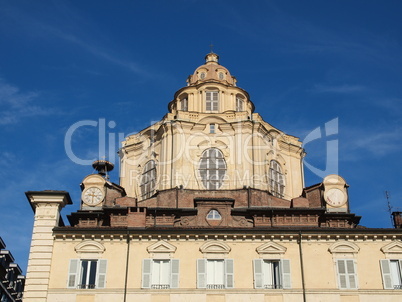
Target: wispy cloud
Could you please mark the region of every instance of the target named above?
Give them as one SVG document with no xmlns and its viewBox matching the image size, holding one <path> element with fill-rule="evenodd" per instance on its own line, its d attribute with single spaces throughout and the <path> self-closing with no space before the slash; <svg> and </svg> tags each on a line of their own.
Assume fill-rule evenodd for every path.
<svg viewBox="0 0 402 302">
<path fill-rule="evenodd" d="M 51 108 L 47 108 L 34 103 L 39 101 L 38 100 L 41 95 L 37 92 L 22 92 L 18 87 L 8 83 L 0 78 L 0 106 L 3 108 L 0 112 L 0 125 L 5 125 L 18 123 L 22 118 L 28 117 L 41 116 L 45 116 L 55 114 L 55 110 Z"/>
<path fill-rule="evenodd" d="M 386 35 L 378 34 L 369 31 L 363 28 L 354 28 L 350 30 L 337 31 L 332 28 L 311 19 L 289 12 L 286 8 L 286 4 L 276 3 L 272 1 L 267 1 L 263 4 L 259 4 L 259 14 L 253 9 L 243 11 L 234 6 L 230 8 L 225 8 L 231 18 L 231 22 L 226 22 L 224 26 L 248 39 L 260 43 L 265 43 L 270 45 L 270 49 L 275 49 L 283 53 L 291 53 L 322 55 L 330 54 L 332 56 L 335 54 L 348 57 L 361 61 L 368 61 L 382 65 L 380 64 L 391 63 L 393 67 L 396 62 L 402 63 L 402 59 L 400 55 L 400 46 L 395 39 Z M 386 54 L 383 49 L 387 50 Z"/>
<path fill-rule="evenodd" d="M 347 94 L 354 93 L 363 92 L 367 91 L 367 88 L 363 86 L 359 85 L 351 85 L 347 84 L 334 86 L 317 84 L 318 85 L 315 85 L 311 91 L 315 93 L 328 93 Z"/>
<path fill-rule="evenodd" d="M 400 135 L 402 128 L 386 129 L 372 129 L 368 133 L 367 128 L 361 128 L 359 129 L 354 129 L 342 130 L 347 134 L 340 138 L 341 156 L 343 153 L 342 160 L 348 161 L 363 160 L 369 158 L 376 158 L 388 156 L 396 152 L 402 152 L 402 143 L 400 139 Z"/>
<path fill-rule="evenodd" d="M 126 69 L 136 74 L 146 78 L 158 76 L 161 72 L 151 72 L 149 67 L 144 66 L 138 62 L 131 59 L 124 55 L 121 46 L 118 50 L 114 50 L 110 45 L 116 45 L 108 37 L 101 32 L 95 24 L 92 24 L 88 16 L 83 16 L 74 6 L 70 5 L 66 2 L 63 3 L 55 2 L 52 7 L 48 8 L 53 13 L 44 16 L 37 13 L 27 12 L 11 4 L 7 8 L 8 15 L 3 17 L 11 18 L 13 23 L 17 23 L 22 30 L 33 39 L 41 38 L 42 39 L 58 39 L 74 45 L 102 60 Z M 2 17 L 1 10 L 0 17 Z"/>
</svg>

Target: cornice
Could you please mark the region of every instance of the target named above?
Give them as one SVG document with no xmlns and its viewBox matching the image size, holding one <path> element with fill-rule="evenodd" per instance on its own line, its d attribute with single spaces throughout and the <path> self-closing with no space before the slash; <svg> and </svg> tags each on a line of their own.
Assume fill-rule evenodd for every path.
<svg viewBox="0 0 402 302">
<path fill-rule="evenodd" d="M 288 228 L 268 228 L 261 229 L 257 228 L 247 229 L 243 228 L 233 229 L 222 229 L 216 228 L 212 229 L 200 228 L 187 229 L 179 228 L 155 228 L 151 229 L 143 228 L 103 228 L 105 227 L 92 228 L 56 227 L 53 231 L 53 235 L 56 240 L 99 240 L 118 241 L 127 240 L 127 235 L 131 240 L 140 241 L 168 240 L 179 241 L 195 241 L 218 240 L 238 242 L 251 242 L 280 241 L 295 242 L 301 238 L 303 242 L 335 242 L 341 240 L 353 242 L 374 242 L 376 241 L 389 242 L 402 239 L 402 231 L 397 229 L 360 229 L 362 228 L 348 229 L 316 228 L 312 229 L 304 228 L 297 229 L 292 230 Z"/>
</svg>

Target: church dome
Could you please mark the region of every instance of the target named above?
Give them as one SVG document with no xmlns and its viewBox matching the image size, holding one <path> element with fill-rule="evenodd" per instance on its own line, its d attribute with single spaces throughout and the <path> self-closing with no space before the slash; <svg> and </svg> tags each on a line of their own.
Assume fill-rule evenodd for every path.
<svg viewBox="0 0 402 302">
<path fill-rule="evenodd" d="M 205 58 L 206 63 L 198 67 L 193 74 L 189 76 L 187 81 L 189 86 L 200 84 L 206 82 L 218 82 L 227 85 L 232 86 L 236 86 L 236 78 L 230 74 L 229 70 L 223 66 L 219 64 L 219 57 L 216 53 L 210 52 L 212 53 L 207 54 Z"/>
</svg>

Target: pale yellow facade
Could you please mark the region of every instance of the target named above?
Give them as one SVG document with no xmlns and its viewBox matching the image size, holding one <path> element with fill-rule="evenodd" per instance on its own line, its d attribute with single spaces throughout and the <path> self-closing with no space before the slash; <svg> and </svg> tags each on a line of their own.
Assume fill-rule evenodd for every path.
<svg viewBox="0 0 402 302">
<path fill-rule="evenodd" d="M 123 301 L 126 294 L 126 301 L 276 301 L 303 301 L 302 268 L 300 260 L 302 253 L 305 294 L 308 301 L 374 301 L 395 302 L 401 300 L 401 291 L 384 289 L 379 259 L 402 258 L 402 249 L 401 234 L 391 235 L 379 232 L 372 234 L 356 232 L 352 235 L 330 235 L 311 232 L 302 235 L 301 250 L 298 232 L 279 235 L 265 234 L 229 235 L 212 232 L 211 234 L 176 234 L 166 235 L 148 234 L 140 235 L 133 233 L 128 244 L 126 234 L 108 234 L 90 236 L 72 232 L 68 235 L 56 235 L 55 237 L 47 301 Z M 67 289 L 69 259 L 88 257 L 92 259 L 108 259 L 106 289 L 88 290 Z M 220 259 L 230 258 L 234 260 L 234 288 L 221 290 L 197 289 L 197 272 L 196 261 L 203 258 Z M 179 288 L 162 290 L 142 289 L 142 261 L 149 258 L 156 259 L 180 259 Z M 291 289 L 254 289 L 253 259 L 289 259 L 291 272 Z M 356 264 L 358 289 L 339 290 L 336 265 L 336 259 L 352 259 Z M 230 248 L 228 252 L 201 252 L 202 247 L 209 242 L 222 244 Z M 176 249 L 172 252 L 167 252 L 164 246 L 150 251 L 149 247 L 159 243 L 168 243 Z M 76 248 L 81 244 L 88 244 L 88 250 Z M 395 244 L 391 252 L 386 252 L 387 246 Z M 125 294 L 124 286 L 126 281 L 126 265 L 127 267 L 127 289 Z M 266 253 L 256 251 L 265 245 Z M 90 246 L 94 242 L 98 243 L 102 248 Z"/>
</svg>

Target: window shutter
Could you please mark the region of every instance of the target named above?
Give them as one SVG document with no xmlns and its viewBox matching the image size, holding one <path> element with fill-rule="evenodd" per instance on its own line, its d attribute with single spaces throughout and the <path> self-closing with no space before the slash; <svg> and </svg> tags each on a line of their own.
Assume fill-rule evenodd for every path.
<svg viewBox="0 0 402 302">
<path fill-rule="evenodd" d="M 96 284 L 97 284 L 96 288 L 105 288 L 106 280 L 106 274 L 107 264 L 107 260 L 101 259 L 99 260 L 98 260 L 97 279 Z"/>
<path fill-rule="evenodd" d="M 233 288 L 234 286 L 234 268 L 233 259 L 226 259 L 225 262 L 225 288 Z"/>
<path fill-rule="evenodd" d="M 388 260 L 380 260 L 380 263 L 382 274 L 383 283 L 384 289 L 393 289 L 392 279 L 391 275 L 390 266 L 390 261 Z"/>
<path fill-rule="evenodd" d="M 211 105 L 211 92 L 206 92 L 206 109 L 207 111 L 211 111 L 212 110 Z"/>
<path fill-rule="evenodd" d="M 179 286 L 179 259 L 172 259 L 170 260 L 171 268 L 170 288 L 178 288 Z"/>
<path fill-rule="evenodd" d="M 345 289 L 347 288 L 346 273 L 345 264 L 345 260 L 337 260 L 337 268 L 338 278 L 339 288 L 341 289 Z"/>
<path fill-rule="evenodd" d="M 282 287 L 285 289 L 290 289 L 291 287 L 291 277 L 290 264 L 290 260 L 286 259 L 284 259 L 280 261 L 281 267 L 282 283 Z"/>
<path fill-rule="evenodd" d="M 351 289 L 357 289 L 357 276 L 356 274 L 354 260 L 345 260 L 346 264 L 347 272 L 348 273 L 349 287 Z"/>
<path fill-rule="evenodd" d="M 150 288 L 151 286 L 151 279 L 152 259 L 143 259 L 142 276 L 142 288 Z"/>
<path fill-rule="evenodd" d="M 263 288 L 263 275 L 262 268 L 263 260 L 261 259 L 255 259 L 253 260 L 254 270 L 254 288 Z"/>
<path fill-rule="evenodd" d="M 206 288 L 206 259 L 197 259 L 197 288 Z"/>
<path fill-rule="evenodd" d="M 71 259 L 70 261 L 69 268 L 68 281 L 67 288 L 76 288 L 77 286 L 78 280 L 79 266 L 80 262 L 79 259 Z"/>
</svg>

